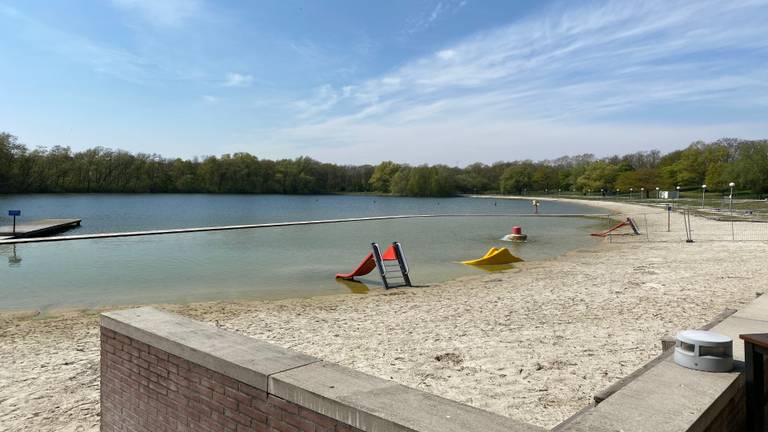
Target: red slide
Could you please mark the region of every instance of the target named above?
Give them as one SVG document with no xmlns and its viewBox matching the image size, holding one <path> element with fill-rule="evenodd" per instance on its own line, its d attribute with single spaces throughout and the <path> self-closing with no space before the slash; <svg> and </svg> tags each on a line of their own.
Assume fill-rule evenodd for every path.
<svg viewBox="0 0 768 432">
<path fill-rule="evenodd" d="M 357 276 L 362 276 L 367 274 L 377 267 L 372 253 L 369 253 L 361 262 L 353 272 L 344 274 L 337 274 L 335 278 L 353 280 Z M 390 246 L 382 255 L 382 260 L 387 261 L 392 261 L 397 260 L 396 254 L 394 246 Z"/>
<path fill-rule="evenodd" d="M 362 261 L 359 265 L 353 272 L 345 274 L 337 274 L 335 278 L 353 280 L 355 276 L 362 276 L 368 274 L 377 266 L 373 257 L 373 253 L 369 253 Z"/>
<path fill-rule="evenodd" d="M 627 218 L 626 220 L 619 223 L 605 231 L 589 234 L 592 236 L 605 237 L 614 231 L 622 227 L 627 226 L 631 227 L 635 235 L 639 235 L 640 233 L 635 222 L 631 218 Z"/>
</svg>

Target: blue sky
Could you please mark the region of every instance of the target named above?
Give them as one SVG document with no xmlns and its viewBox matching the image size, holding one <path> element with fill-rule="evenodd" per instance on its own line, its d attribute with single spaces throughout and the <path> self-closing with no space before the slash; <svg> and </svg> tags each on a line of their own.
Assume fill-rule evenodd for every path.
<svg viewBox="0 0 768 432">
<path fill-rule="evenodd" d="M 403 162 L 458 164 L 531 158 L 540 159 L 589 152 L 602 155 L 652 149 L 673 150 L 699 139 L 768 138 L 768 0 L 720 1 L 493 1 L 489 0 L 329 1 L 83 0 L 33 0 L 10 2 L 0 0 L 0 119 L 0 130 L 11 132 L 32 147 L 62 145 L 78 150 L 99 145 L 132 151 L 186 157 L 247 151 L 265 158 L 308 156 L 333 163 L 373 163 L 389 159 Z"/>
</svg>

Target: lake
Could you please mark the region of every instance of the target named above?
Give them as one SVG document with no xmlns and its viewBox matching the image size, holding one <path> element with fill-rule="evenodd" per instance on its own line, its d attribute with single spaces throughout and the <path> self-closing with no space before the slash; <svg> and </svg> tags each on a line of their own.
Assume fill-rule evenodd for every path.
<svg viewBox="0 0 768 432">
<path fill-rule="evenodd" d="M 481 256 L 492 246 L 505 246 L 527 261 L 553 258 L 576 248 L 596 244 L 588 232 L 605 226 L 606 221 L 592 218 L 514 218 L 502 214 L 532 213 L 530 201 L 463 198 L 416 198 L 332 195 L 327 196 L 114 194 L 0 195 L 1 225 L 7 224 L 7 209 L 21 209 L 23 220 L 47 218 L 82 218 L 82 226 L 67 234 L 142 230 L 407 214 L 446 214 L 491 213 L 500 216 L 389 220 L 141 237 L 0 246 L 0 286 L 0 309 L 28 309 L 89 308 L 111 305 L 291 297 L 360 292 L 382 288 L 376 271 L 361 279 L 362 284 L 347 284 L 334 280 L 335 273 L 351 271 L 370 250 L 371 241 L 386 247 L 392 240 L 401 242 L 408 258 L 413 282 L 417 285 L 432 284 L 461 276 L 484 272 L 457 262 Z M 540 213 L 601 213 L 600 209 L 564 202 L 542 202 Z M 520 245 L 498 240 L 519 224 L 529 236 L 529 241 Z"/>
</svg>

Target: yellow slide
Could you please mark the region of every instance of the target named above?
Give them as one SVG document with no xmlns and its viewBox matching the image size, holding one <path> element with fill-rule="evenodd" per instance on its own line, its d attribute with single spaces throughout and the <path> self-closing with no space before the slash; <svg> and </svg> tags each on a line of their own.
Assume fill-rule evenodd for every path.
<svg viewBox="0 0 768 432">
<path fill-rule="evenodd" d="M 513 255 L 506 247 L 500 248 L 491 247 L 483 257 L 476 259 L 461 262 L 464 264 L 475 265 L 493 265 L 508 264 L 523 261 L 522 259 Z"/>
</svg>

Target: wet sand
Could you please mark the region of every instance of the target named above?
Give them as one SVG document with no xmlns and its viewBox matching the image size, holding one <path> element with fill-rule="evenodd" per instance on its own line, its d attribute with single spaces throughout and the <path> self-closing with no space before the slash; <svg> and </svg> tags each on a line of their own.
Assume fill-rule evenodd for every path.
<svg viewBox="0 0 768 432">
<path fill-rule="evenodd" d="M 671 234 L 654 228 L 652 243 L 643 236 L 628 237 L 573 252 L 554 260 L 517 264 L 515 270 L 459 279 L 430 287 L 277 301 L 221 302 L 159 306 L 170 310 L 388 379 L 478 407 L 550 428 L 588 404 L 595 393 L 615 382 L 659 353 L 659 339 L 678 330 L 702 326 L 725 308 L 740 308 L 765 288 L 767 242 L 700 242 L 689 244 L 681 241 L 682 217 L 675 215 Z M 98 429 L 98 320 L 96 312 L 71 311 L 40 320 L 18 314 L 0 314 L 0 430 L 94 431 Z M 657 209 L 616 203 L 593 203 L 640 219 L 647 212 L 652 221 L 661 220 Z M 723 223 L 696 218 L 695 231 L 700 234 L 723 232 Z"/>
</svg>

